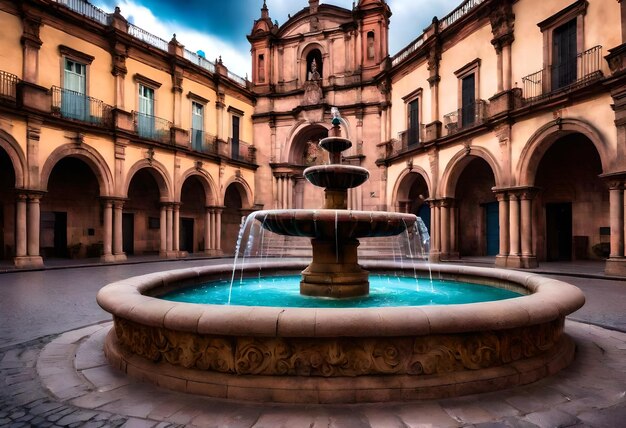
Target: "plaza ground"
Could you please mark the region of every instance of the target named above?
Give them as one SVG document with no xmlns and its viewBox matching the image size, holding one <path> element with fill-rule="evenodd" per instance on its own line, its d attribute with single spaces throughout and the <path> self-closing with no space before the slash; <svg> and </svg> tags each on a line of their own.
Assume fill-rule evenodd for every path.
<svg viewBox="0 0 626 428">
<path fill-rule="evenodd" d="M 140 257 L 119 265 L 102 265 L 97 262 L 50 260 L 44 270 L 18 271 L 8 265 L 0 265 L 0 426 L 93 426 L 162 427 L 182 425 L 252 427 L 327 427 L 420 427 L 424 426 L 533 427 L 573 426 L 578 427 L 623 427 L 626 416 L 626 279 L 604 276 L 602 262 L 543 263 L 533 271 L 569 282 L 581 288 L 588 299 L 583 308 L 568 317 L 566 331 L 577 343 L 577 357 L 572 365 L 556 375 L 527 386 L 498 392 L 456 398 L 408 403 L 345 405 L 279 405 L 226 401 L 177 393 L 128 379 L 108 366 L 101 353 L 103 338 L 111 326 L 111 316 L 98 307 L 95 294 L 105 284 L 127 277 L 157 271 L 215 264 L 230 263 L 231 259 L 191 259 L 176 261 L 162 261 L 149 257 Z M 490 265 L 494 259 L 477 258 L 462 260 L 467 264 Z"/>
</svg>

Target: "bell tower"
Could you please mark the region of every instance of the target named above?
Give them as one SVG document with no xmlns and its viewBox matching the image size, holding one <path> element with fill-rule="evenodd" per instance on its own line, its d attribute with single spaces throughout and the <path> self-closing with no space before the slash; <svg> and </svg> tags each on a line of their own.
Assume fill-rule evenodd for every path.
<svg viewBox="0 0 626 428">
<path fill-rule="evenodd" d="M 252 67 L 252 77 L 251 81 L 256 92 L 268 92 L 270 87 L 271 71 L 271 51 L 270 46 L 271 40 L 278 29 L 277 25 L 272 23 L 265 0 L 261 9 L 261 18 L 255 21 L 251 33 L 247 37 L 251 45 Z"/>
<path fill-rule="evenodd" d="M 384 0 L 359 0 L 354 12 L 358 23 L 360 43 L 362 77 L 364 81 L 371 79 L 384 69 L 386 59 L 388 56 L 388 37 L 389 19 L 391 15 L 390 8 Z"/>
</svg>

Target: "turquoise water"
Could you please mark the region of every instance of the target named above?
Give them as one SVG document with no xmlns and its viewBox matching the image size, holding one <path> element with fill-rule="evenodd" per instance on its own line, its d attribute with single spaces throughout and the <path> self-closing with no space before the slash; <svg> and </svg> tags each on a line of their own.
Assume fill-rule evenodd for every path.
<svg viewBox="0 0 626 428">
<path fill-rule="evenodd" d="M 422 278 L 370 275 L 370 296 L 347 299 L 332 299 L 303 296 L 299 294 L 300 275 L 289 275 L 258 278 L 245 278 L 240 281 L 236 279 L 230 292 L 230 281 L 216 281 L 177 291 L 159 297 L 167 300 L 181 302 L 227 305 L 230 299 L 230 305 L 323 308 L 352 308 L 437 305 L 472 303 L 507 299 L 521 296 L 521 294 L 507 290 L 482 285 L 450 281 L 432 280 Z"/>
</svg>

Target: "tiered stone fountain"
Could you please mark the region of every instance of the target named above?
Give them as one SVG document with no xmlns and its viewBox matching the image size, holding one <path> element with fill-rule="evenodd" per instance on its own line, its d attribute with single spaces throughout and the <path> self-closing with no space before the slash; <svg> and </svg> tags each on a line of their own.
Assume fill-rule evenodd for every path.
<svg viewBox="0 0 626 428">
<path fill-rule="evenodd" d="M 104 351 L 111 364 L 130 376 L 176 390 L 222 398 L 277 402 L 342 403 L 427 399 L 484 392 L 529 383 L 549 375 L 568 365 L 574 357 L 574 343 L 563 333 L 565 316 L 581 307 L 585 300 L 579 289 L 565 283 L 524 272 L 452 265 L 411 265 L 377 261 L 363 267 L 402 275 L 434 277 L 515 290 L 523 296 L 505 300 L 435 306 L 318 308 L 250 306 L 181 303 L 157 298 L 165 293 L 203 283 L 231 278 L 232 264 L 154 273 L 106 285 L 98 294 L 98 304 L 113 315 L 114 325 L 105 342 Z M 369 294 L 368 273 L 357 261 L 358 237 L 397 235 L 416 220 L 414 215 L 346 210 L 346 191 L 363 183 L 369 177 L 366 169 L 340 164 L 341 153 L 351 142 L 339 136 L 339 122 L 335 117 L 331 135 L 320 143 L 330 154 L 332 164 L 308 168 L 304 174 L 310 182 L 325 189 L 324 208 L 317 210 L 272 210 L 253 214 L 267 229 L 284 234 L 311 237 L 314 260 L 302 271 L 301 294 L 342 298 Z M 250 263 L 241 271 L 255 277 L 302 270 L 306 263 L 280 261 L 276 263 Z"/>
<path fill-rule="evenodd" d="M 367 295 L 369 291 L 368 272 L 358 264 L 358 238 L 392 236 L 397 235 L 414 225 L 417 219 L 416 215 L 376 211 L 359 211 L 347 210 L 347 189 L 358 187 L 370 177 L 366 168 L 341 164 L 341 153 L 351 147 L 351 141 L 340 136 L 340 120 L 337 113 L 333 119 L 330 136 L 321 140 L 319 146 L 330 153 L 330 164 L 314 166 L 305 169 L 304 176 L 312 184 L 325 189 L 324 206 L 318 210 L 274 210 L 260 212 L 254 217 L 262 221 L 263 228 L 282 235 L 311 237 L 312 253 L 312 262 L 302 273 L 302 280 L 300 284 L 300 293 L 304 295 L 337 298 L 347 298 Z"/>
</svg>

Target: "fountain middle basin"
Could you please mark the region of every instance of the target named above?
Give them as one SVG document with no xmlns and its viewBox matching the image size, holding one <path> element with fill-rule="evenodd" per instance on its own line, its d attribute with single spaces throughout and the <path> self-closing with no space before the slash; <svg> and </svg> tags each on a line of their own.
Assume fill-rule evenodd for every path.
<svg viewBox="0 0 626 428">
<path fill-rule="evenodd" d="M 224 265 L 156 273 L 128 279 L 108 285 L 98 293 L 98 304 L 113 315 L 114 325 L 105 342 L 105 354 L 113 365 L 131 376 L 176 390 L 216 397 L 271 402 L 332 403 L 412 400 L 446 397 L 495 390 L 532 382 L 555 372 L 568 365 L 574 354 L 574 343 L 563 333 L 564 317 L 582 306 L 585 298 L 577 288 L 563 282 L 524 272 L 450 265 L 432 265 L 432 276 L 483 284 L 520 291 L 526 295 L 508 300 L 458 305 L 373 308 L 301 308 L 204 305 L 166 301 L 155 297 L 174 289 L 231 276 L 232 265 Z M 298 272 L 305 263 L 265 263 L 246 265 L 248 275 Z M 429 276 L 427 265 L 403 266 L 386 262 L 363 262 L 364 267 L 371 271 L 394 271 Z"/>
</svg>

